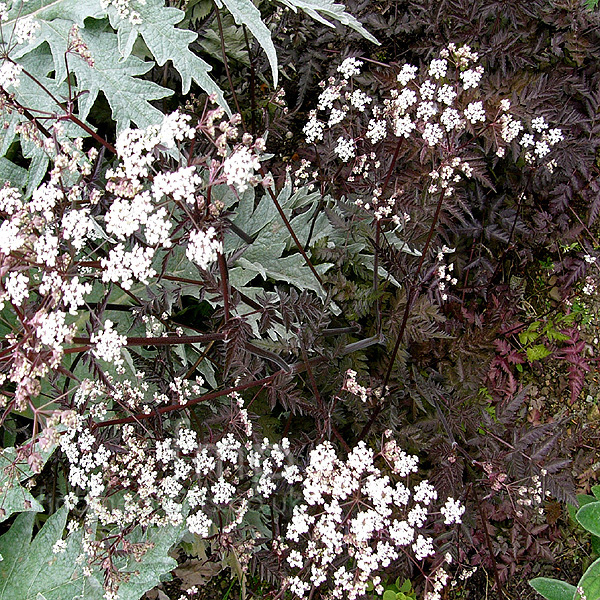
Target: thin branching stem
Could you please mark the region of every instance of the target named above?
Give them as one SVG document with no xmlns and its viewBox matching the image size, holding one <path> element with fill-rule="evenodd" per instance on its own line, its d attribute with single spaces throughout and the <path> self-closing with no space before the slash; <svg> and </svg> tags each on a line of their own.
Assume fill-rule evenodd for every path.
<svg viewBox="0 0 600 600">
<path fill-rule="evenodd" d="M 231 91 L 233 100 L 237 111 L 240 116 L 243 130 L 247 131 L 246 127 L 235 89 L 229 67 L 225 44 L 223 28 L 219 8 L 213 0 L 214 9 L 219 32 L 221 51 L 224 66 Z"/>
</svg>

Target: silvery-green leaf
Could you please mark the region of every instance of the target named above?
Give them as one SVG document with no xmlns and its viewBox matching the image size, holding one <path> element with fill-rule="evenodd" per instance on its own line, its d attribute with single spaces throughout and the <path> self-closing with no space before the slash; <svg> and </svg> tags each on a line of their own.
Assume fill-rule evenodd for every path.
<svg viewBox="0 0 600 600">
<path fill-rule="evenodd" d="M 121 60 L 116 37 L 113 33 L 104 31 L 99 27 L 88 26 L 80 32 L 95 61 L 94 66 L 89 66 L 84 60 L 79 60 L 73 65 L 79 88 L 88 92 L 80 100 L 80 118 L 86 119 L 99 92 L 103 92 L 111 108 L 113 118 L 117 124 L 117 132 L 127 128 L 133 121 L 140 129 L 159 122 L 163 119 L 163 114 L 150 104 L 151 100 L 161 99 L 174 93 L 150 81 L 143 80 L 135 77 L 147 73 L 153 66 L 153 62 L 145 62 L 134 56 Z"/>
<path fill-rule="evenodd" d="M 55 553 L 52 548 L 63 537 L 68 511 L 63 507 L 50 517 L 32 541 L 33 526 L 35 517 L 34 513 L 24 513 L 18 516 L 9 531 L 0 538 L 0 551 L 4 559 L 0 564 L 0 600 L 38 600 L 40 595 L 49 600 L 73 600 L 80 598 L 87 600 L 102 600 L 103 591 L 97 579 L 93 577 L 84 577 L 77 558 L 81 552 L 81 532 L 75 532 L 66 539 L 66 548 L 63 552 Z"/>
<path fill-rule="evenodd" d="M 127 19 L 122 19 L 114 9 L 109 10 L 110 22 L 117 31 L 119 51 L 123 58 L 130 57 L 136 38 L 140 35 L 159 66 L 163 66 L 169 59 L 181 76 L 183 93 L 187 95 L 193 79 L 207 93 L 216 95 L 220 104 L 226 106 L 221 90 L 208 74 L 212 67 L 191 51 L 188 46 L 197 39 L 197 34 L 186 29 L 174 27 L 184 19 L 186 13 L 175 8 L 165 6 L 164 0 L 147 0 L 144 5 L 140 4 L 135 7 L 140 16 L 140 23 L 132 23 Z"/>
<path fill-rule="evenodd" d="M 17 451 L 13 446 L 0 451 L 0 509 L 0 523 L 16 512 L 40 512 L 44 509 L 41 505 L 21 483 L 34 476 L 26 460 L 17 458 Z M 56 447 L 52 446 L 42 451 L 37 443 L 33 449 L 39 453 L 42 461 L 42 465 L 46 463 Z"/>
<path fill-rule="evenodd" d="M 547 600 L 573 600 L 576 591 L 576 587 L 565 582 L 550 578 L 540 577 L 529 581 L 529 584 L 540 594 Z"/>
<path fill-rule="evenodd" d="M 324 17 L 328 17 L 359 32 L 366 39 L 374 43 L 379 44 L 378 40 L 365 29 L 356 18 L 346 12 L 343 4 L 337 4 L 331 0 L 278 0 L 283 4 L 295 11 L 299 9 L 305 12 L 314 19 L 323 24 L 333 27 L 333 24 Z"/>
<path fill-rule="evenodd" d="M 256 7 L 251 0 L 217 0 L 217 6 L 224 4 L 233 16 L 237 24 L 248 27 L 265 52 L 270 64 L 275 88 L 278 84 L 278 67 L 276 51 L 272 40 L 270 31 L 262 20 L 260 11 Z"/>
<path fill-rule="evenodd" d="M 85 19 L 92 18 L 98 19 L 106 16 L 106 9 L 103 8 L 100 0 L 28 0 L 25 2 L 18 1 L 12 2 L 11 8 L 8 13 L 8 19 L 3 24 L 3 30 L 12 31 L 15 21 L 19 18 L 30 16 L 38 21 L 50 21 L 58 18 L 68 20 L 83 27 Z"/>
</svg>

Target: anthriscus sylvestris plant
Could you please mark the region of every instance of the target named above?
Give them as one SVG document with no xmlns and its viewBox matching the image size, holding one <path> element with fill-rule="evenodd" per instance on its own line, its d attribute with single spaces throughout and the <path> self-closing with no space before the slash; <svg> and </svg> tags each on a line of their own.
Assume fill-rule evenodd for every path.
<svg viewBox="0 0 600 600">
<path fill-rule="evenodd" d="M 449 497 L 435 510 L 436 490 L 423 479 L 412 493 L 405 483 L 418 464 L 388 439 L 377 453 L 363 441 L 341 459 L 328 439 L 316 439 L 306 460 L 290 454 L 288 438 L 258 443 L 251 417 L 239 392 L 266 387 L 280 377 L 308 370 L 317 357 L 291 365 L 254 340 L 250 318 L 238 309 L 241 293 L 233 289 L 235 257 L 224 256 L 228 236 L 235 235 L 252 245 L 252 236 L 230 222 L 242 197 L 258 186 L 272 193 L 273 178 L 261 168 L 264 140 L 239 131 L 240 117 L 206 103 L 197 117 L 175 111 L 158 125 L 122 131 L 113 147 L 118 157 L 105 167 L 96 149 L 84 151 L 82 139 L 68 140 L 60 122 L 53 124 L 51 138 L 31 136 L 50 156 L 52 171 L 29 199 L 8 183 L 1 191 L 3 280 L 2 301 L 7 333 L 2 357 L 4 418 L 23 413 L 32 419 L 32 439 L 19 448 L 3 487 L 4 499 L 19 491 L 19 463 L 25 461 L 32 473 L 39 473 L 48 457 L 41 454 L 58 447 L 66 462 L 64 506 L 72 515 L 65 534 L 57 525 L 52 534 L 43 528 L 32 547 L 51 539 L 39 561 L 60 561 L 64 552 L 75 560 L 47 584 L 71 594 L 74 586 L 91 598 L 100 593 L 107 599 L 138 597 L 174 564 L 155 540 L 175 541 L 183 532 L 216 541 L 221 552 L 234 554 L 243 574 L 252 558 L 262 552 L 279 562 L 278 574 L 285 589 L 302 598 L 319 588 L 358 597 L 381 579 L 380 571 L 405 554 L 418 565 L 435 553 L 428 518 L 449 524 L 459 523 L 463 510 L 459 501 Z M 194 324 L 178 324 L 177 302 L 184 292 L 193 290 L 210 308 L 219 327 L 206 333 Z M 28 571 L 9 571 L 7 585 L 45 592 L 44 583 L 27 581 Z M 283 367 L 255 380 L 264 366 L 251 361 L 255 354 Z M 220 383 L 237 360 L 236 379 Z M 10 569 L 18 557 L 7 553 L 5 565 Z M 278 206 L 282 195 L 261 198 Z M 282 333 L 295 329 L 278 318 Z M 254 309 L 258 303 L 244 294 L 245 304 Z M 279 513 L 275 529 L 268 511 Z M 181 353 L 164 351 L 183 346 L 191 348 Z M 18 510 L 36 510 L 32 503 Z M 224 354 L 212 349 L 221 343 Z"/>
<path fill-rule="evenodd" d="M 515 529 L 526 535 L 529 518 L 544 528 L 541 505 L 550 492 L 565 492 L 551 480 L 569 461 L 553 453 L 556 426 L 515 429 L 505 448 L 483 441 L 487 432 L 506 436 L 515 414 L 521 410 L 527 392 L 501 398 L 491 419 L 476 393 L 486 385 L 486 362 L 493 357 L 493 345 L 482 358 L 480 379 L 466 374 L 464 364 L 454 368 L 475 390 L 461 399 L 427 350 L 440 358 L 445 355 L 432 344 L 436 338 L 450 337 L 445 315 L 461 312 L 479 328 L 485 317 L 465 311 L 464 302 L 476 255 L 483 247 L 473 245 L 467 261 L 460 232 L 474 215 L 473 197 L 480 186 L 492 205 L 498 192 L 493 188 L 505 163 L 514 163 L 533 177 L 551 178 L 557 166 L 554 156 L 566 137 L 562 130 L 508 97 L 492 97 L 481 89 L 485 73 L 476 51 L 451 44 L 422 68 L 407 63 L 398 67 L 395 83 L 378 71 L 384 83 L 378 86 L 361 73 L 366 61 L 348 57 L 322 86 L 322 90 L 303 130 L 310 147 L 294 177 L 298 184 L 319 185 L 340 198 L 334 217 L 347 224 L 346 236 L 339 248 L 320 248 L 319 255 L 347 267 L 330 279 L 339 291 L 335 298 L 363 316 L 361 322 L 388 350 L 360 369 L 371 376 L 372 388 L 362 388 L 360 395 L 372 403 L 368 410 L 357 408 L 356 430 L 359 438 L 391 426 L 402 436 L 401 414 L 411 421 L 418 407 L 426 432 L 407 427 L 406 439 L 416 434 L 424 451 L 430 438 L 442 452 L 429 455 L 445 485 L 460 487 L 467 475 L 486 499 L 483 505 L 474 493 L 474 510 L 482 506 L 494 512 L 494 520 L 515 518 Z M 360 278 L 372 278 L 371 301 L 364 309 L 359 298 L 351 296 L 351 270 L 358 261 L 365 269 Z M 514 219 L 505 218 L 506 235 L 498 239 L 509 241 L 518 222 L 519 207 L 532 190 L 525 188 L 513 191 Z M 539 500 L 525 505 L 514 489 L 536 489 Z M 369 243 L 375 252 L 369 261 L 355 250 L 360 241 Z M 488 517 L 477 514 L 479 539 L 484 543 L 483 530 Z M 502 485 L 490 488 L 492 474 L 502 474 Z M 517 565 L 513 563 L 497 568 L 503 578 Z M 389 392 L 382 396 L 371 392 L 391 383 Z M 373 88 L 383 88 L 383 93 L 373 94 Z M 353 388 L 356 372 L 348 378 Z M 455 356 L 445 359 L 446 369 Z M 541 545 L 540 556 L 549 557 Z M 527 453 L 525 443 L 534 445 Z"/>
<path fill-rule="evenodd" d="M 323 189 L 328 181 L 359 209 L 353 218 L 372 225 L 376 257 L 371 263 L 376 288 L 381 264 L 385 280 L 401 288 L 406 300 L 384 385 L 388 382 L 412 306 L 420 290 L 425 288 L 439 301 L 447 301 L 458 281 L 450 257 L 454 252 L 446 225 L 452 219 L 464 219 L 469 213 L 465 192 L 474 179 L 493 189 L 491 166 L 502 158 L 520 162 L 531 171 L 544 169 L 551 173 L 556 165 L 551 150 L 565 138 L 560 128 L 553 127 L 542 117 L 521 115 L 522 109 L 512 111 L 510 98 L 494 99 L 493 103 L 482 100 L 479 88 L 484 72 L 477 53 L 467 46 L 450 45 L 422 69 L 408 63 L 401 67 L 396 84 L 380 99 L 360 89 L 359 78 L 364 61 L 352 57 L 346 59 L 326 82 L 303 130 L 308 143 L 314 145 L 314 155 L 331 157 L 329 161 L 318 160 L 320 170 L 305 159 L 295 174 L 296 182 L 314 185 L 319 178 Z M 376 321 L 381 334 L 382 315 L 378 314 Z"/>
<path fill-rule="evenodd" d="M 243 114 L 230 115 L 215 94 L 137 128 L 124 127 L 134 119 L 122 116 L 114 146 L 75 114 L 85 105 L 85 73 L 98 65 L 93 43 L 127 33 L 130 53 L 151 2 L 130 10 L 121 3 L 101 2 L 96 15 L 83 14 L 85 29 L 53 23 L 66 36 L 65 73 L 51 60 L 43 44 L 12 58 L 9 42 L 0 69 L 3 107 L 17 122 L 11 124 L 38 175 L 8 181 L 0 191 L 1 422 L 8 433 L 0 459 L 0 521 L 20 513 L 0 539 L 5 598 L 23 589 L 26 597 L 138 599 L 177 564 L 168 551 L 182 540 L 207 540 L 235 565 L 242 580 L 252 568 L 279 585 L 274 600 L 290 593 L 296 597 L 359 598 L 374 588 L 379 594 L 389 569 L 418 573 L 427 600 L 438 600 L 455 554 L 456 526 L 465 512 L 463 493 L 443 494 L 418 470 L 418 457 L 399 447 L 385 410 L 395 402 L 394 368 L 411 313 L 423 291 L 440 304 L 455 296 L 458 283 L 450 258 L 454 251 L 442 224 L 461 207 L 462 191 L 474 177 L 492 186 L 486 173 L 489 161 L 513 159 L 528 169 L 553 169 L 552 150 L 564 134 L 543 119 L 514 113 L 508 98 L 485 104 L 477 92 L 484 73 L 472 48 L 451 46 L 423 70 L 404 64 L 382 103 L 359 87 L 361 60 L 346 58 L 323 88 L 303 130 L 323 168 L 305 164 L 278 189 L 268 167 L 268 130 L 261 136 L 245 132 Z M 335 263 L 319 257 L 319 249 L 335 251 L 353 237 L 375 288 L 389 284 L 395 296 L 388 309 L 378 303 L 375 324 L 365 327 L 344 316 L 329 277 Z M 384 368 L 372 371 L 370 385 L 347 365 L 355 354 L 379 345 L 388 349 Z M 18 45 L 35 42 L 36 25 L 27 11 L 20 19 L 0 6 Z M 26 104 L 25 82 L 57 104 L 50 112 Z M 47 508 L 53 514 L 33 538 L 33 512 Z M 357 406 L 358 432 L 340 421 L 340 412 Z M 350 233 L 341 214 L 340 192 L 344 192 Z M 341 6 L 324 2 L 331 15 L 346 16 Z M 269 104 L 281 111 L 282 95 L 276 90 Z M 55 475 L 53 487 L 39 484 L 49 470 Z M 261 45 L 268 49 L 267 37 L 254 18 Z M 374 252 L 368 248 L 365 231 L 373 231 Z M 320 10 L 311 4 L 291 2 L 292 7 Z M 44 35 L 55 19 L 45 14 Z M 14 550 L 18 538 L 27 540 L 23 550 Z M 31 60 L 45 73 L 27 70 Z"/>
</svg>

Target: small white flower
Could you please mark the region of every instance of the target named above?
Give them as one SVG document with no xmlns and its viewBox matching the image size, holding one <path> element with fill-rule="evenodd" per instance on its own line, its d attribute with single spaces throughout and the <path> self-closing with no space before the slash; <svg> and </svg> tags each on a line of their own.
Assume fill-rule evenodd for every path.
<svg viewBox="0 0 600 600">
<path fill-rule="evenodd" d="M 113 322 L 107 319 L 104 323 L 103 330 L 93 334 L 90 339 L 90 343 L 94 345 L 93 352 L 97 357 L 108 362 L 111 362 L 117 366 L 123 364 L 123 359 L 121 355 L 121 350 L 126 344 L 127 340 L 126 336 L 119 335 L 117 331 L 113 329 Z"/>
<path fill-rule="evenodd" d="M 463 82 L 463 86 L 466 91 L 471 88 L 475 88 L 478 86 L 481 79 L 484 71 L 482 66 L 478 66 L 477 68 L 473 69 L 469 69 L 460 73 L 460 77 Z"/>
<path fill-rule="evenodd" d="M 20 75 L 22 71 L 22 66 L 19 64 L 10 62 L 5 59 L 0 67 L 0 86 L 4 88 L 10 88 L 8 87 L 18 88 L 20 84 Z"/>
<path fill-rule="evenodd" d="M 360 74 L 360 68 L 364 63 L 356 58 L 354 57 L 347 58 L 338 66 L 337 71 L 342 74 L 343 77 L 347 79 Z"/>
<path fill-rule="evenodd" d="M 460 115 L 460 114 L 456 109 L 448 107 L 442 113 L 440 117 L 440 121 L 441 123 L 447 131 L 451 131 L 455 129 L 460 129 L 463 125 L 463 120 Z"/>
<path fill-rule="evenodd" d="M 397 117 L 393 120 L 394 134 L 398 137 L 402 136 L 409 139 L 411 133 L 416 127 L 415 123 L 411 119 L 409 115 L 402 117 Z"/>
<path fill-rule="evenodd" d="M 525 148 L 531 147 L 535 144 L 535 140 L 533 135 L 531 134 L 524 134 L 521 139 L 520 142 L 521 146 Z"/>
<path fill-rule="evenodd" d="M 360 90 L 356 89 L 350 96 L 349 99 L 351 104 L 355 107 L 361 112 L 365 111 L 366 106 L 372 102 L 372 98 Z"/>
<path fill-rule="evenodd" d="M 415 79 L 418 69 L 417 67 L 409 64 L 404 64 L 400 72 L 397 77 L 398 82 L 403 86 L 404 86 L 411 80 Z"/>
<path fill-rule="evenodd" d="M 445 505 L 440 509 L 442 514 L 445 518 L 444 524 L 448 525 L 461 522 L 461 518 L 465 511 L 465 507 L 461 505 L 460 502 L 449 497 L 447 500 Z"/>
<path fill-rule="evenodd" d="M 532 129 L 537 132 L 541 134 L 544 130 L 548 129 L 548 125 L 544 117 L 537 117 L 532 120 L 531 125 Z"/>
<path fill-rule="evenodd" d="M 419 87 L 419 92 L 422 100 L 433 100 L 436 88 L 436 86 L 431 80 L 427 80 Z"/>
<path fill-rule="evenodd" d="M 561 130 L 557 128 L 553 128 L 544 133 L 543 138 L 552 146 L 559 142 L 564 140 L 564 136 Z"/>
<path fill-rule="evenodd" d="M 339 137 L 334 151 L 339 157 L 343 162 L 348 162 L 351 158 L 355 157 L 356 146 L 354 139 L 347 139 L 343 137 Z"/>
<path fill-rule="evenodd" d="M 387 129 L 386 122 L 382 120 L 371 119 L 368 125 L 366 136 L 370 141 L 374 144 L 380 141 L 386 137 Z"/>
<path fill-rule="evenodd" d="M 542 158 L 547 155 L 550 151 L 550 147 L 548 143 L 544 141 L 537 141 L 535 144 L 534 153 L 540 158 Z"/>
<path fill-rule="evenodd" d="M 464 115 L 467 120 L 474 124 L 478 122 L 484 122 L 486 117 L 482 102 L 480 101 L 469 103 L 464 111 Z"/>
<path fill-rule="evenodd" d="M 222 475 L 212 487 L 211 489 L 212 495 L 212 499 L 215 504 L 229 504 L 233 498 L 235 493 L 235 487 L 224 479 Z"/>
<path fill-rule="evenodd" d="M 235 185 L 239 193 L 243 193 L 248 187 L 255 175 L 255 171 L 260 170 L 260 163 L 257 156 L 246 146 L 242 146 L 233 152 L 225 160 L 223 164 L 223 172 L 226 178 L 228 185 Z"/>
<path fill-rule="evenodd" d="M 422 136 L 426 143 L 430 146 L 434 146 L 440 142 L 444 138 L 444 133 L 441 127 L 437 124 L 427 123 L 422 134 Z"/>
<path fill-rule="evenodd" d="M 456 98 L 457 94 L 453 87 L 447 84 L 443 84 L 439 89 L 437 93 L 437 100 L 442 103 L 447 105 L 451 105 L 455 98 Z"/>
<path fill-rule="evenodd" d="M 203 538 L 208 536 L 212 522 L 210 518 L 206 514 L 200 511 L 195 514 L 188 517 L 186 521 L 187 526 L 190 532 L 198 535 Z"/>
<path fill-rule="evenodd" d="M 436 79 L 444 78 L 446 75 L 448 64 L 447 60 L 443 59 L 435 59 L 431 61 L 428 74 Z"/>
<path fill-rule="evenodd" d="M 418 535 L 417 540 L 413 543 L 412 548 L 415 553 L 415 557 L 417 560 L 421 560 L 425 558 L 434 554 L 434 549 L 432 539 L 422 535 Z"/>
<path fill-rule="evenodd" d="M 216 231 L 213 227 L 209 227 L 206 231 L 197 230 L 190 232 L 189 242 L 186 251 L 186 255 L 190 260 L 194 262 L 203 269 L 207 269 L 209 265 L 217 259 L 219 253 L 223 251 L 222 242 L 218 240 Z"/>
</svg>

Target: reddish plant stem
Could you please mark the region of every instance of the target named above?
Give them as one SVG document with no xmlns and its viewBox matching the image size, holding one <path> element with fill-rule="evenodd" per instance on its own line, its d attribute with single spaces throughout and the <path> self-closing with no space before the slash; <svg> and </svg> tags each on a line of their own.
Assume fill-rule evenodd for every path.
<svg viewBox="0 0 600 600">
<path fill-rule="evenodd" d="M 393 366 L 404 335 L 413 302 L 416 296 L 418 279 L 422 269 L 439 217 L 446 192 L 442 191 L 437 204 L 433 219 L 423 251 L 414 276 L 415 287 L 407 291 L 406 305 L 400 327 L 393 350 L 391 354 L 387 370 L 382 385 L 384 391 L 387 386 L 393 370 Z M 369 431 L 383 407 L 383 400 L 374 408 L 370 418 L 363 428 L 359 436 L 359 440 L 363 440 Z"/>
<path fill-rule="evenodd" d="M 247 130 L 238 101 L 229 68 L 225 45 L 223 28 L 219 8 L 216 2 L 213 1 L 213 4 L 219 32 L 221 51 L 222 56 L 227 78 L 230 86 L 233 99 L 237 111 L 240 116 L 243 130 L 247 132 Z"/>
<path fill-rule="evenodd" d="M 13 98 L 12 99 L 10 95 L 4 88 L 0 88 L 3 95 L 8 102 L 16 107 L 18 111 L 22 111 L 23 115 L 31 122 L 34 123 L 37 128 L 46 138 L 50 138 L 51 134 L 28 109 L 23 106 Z"/>
<path fill-rule="evenodd" d="M 280 370 L 274 374 L 264 378 L 221 390 L 217 390 L 196 398 L 190 400 L 184 404 L 174 404 L 157 408 L 152 412 L 148 414 L 144 413 L 138 413 L 129 417 L 100 422 L 93 425 L 93 429 L 98 428 L 135 422 L 151 418 L 157 414 L 163 414 L 179 410 L 182 410 L 203 402 L 208 401 L 237 392 L 240 392 L 253 387 L 264 386 L 274 381 L 276 377 L 282 374 L 289 374 L 284 370 Z M 305 363 L 298 363 L 291 366 L 292 372 L 298 373 L 306 369 Z M 324 359 L 319 357 L 308 362 L 316 364 Z"/>
<path fill-rule="evenodd" d="M 72 121 L 112 153 L 116 155 L 117 153 L 116 149 L 108 142 L 77 117 L 60 101 L 39 81 L 25 69 L 21 71 L 41 88 L 66 114 L 61 118 Z"/>
<path fill-rule="evenodd" d="M 324 287 L 323 281 L 320 275 L 310 260 L 303 248 L 286 215 L 285 214 L 272 189 L 270 186 L 267 190 L 279 214 L 282 219 L 296 246 L 310 269 L 321 286 Z M 265 170 L 261 167 L 260 172 L 263 177 L 267 176 Z"/>
<path fill-rule="evenodd" d="M 252 55 L 246 26 L 242 25 L 249 63 L 250 69 L 250 89 L 251 111 L 251 131 L 252 135 L 256 135 L 256 90 L 255 92 L 256 84 L 256 74 Z"/>
<path fill-rule="evenodd" d="M 380 220 L 376 220 L 375 254 L 374 255 L 374 271 L 373 290 L 376 295 L 378 291 L 379 277 L 378 273 L 379 265 L 379 250 L 381 243 L 381 237 L 382 233 Z M 382 198 L 385 193 L 389 184 L 394 168 L 395 168 L 402 142 L 402 138 L 399 139 L 396 145 L 393 157 L 382 187 Z M 376 331 L 378 336 L 380 336 L 382 323 L 381 316 L 381 300 L 378 296 L 376 300 Z"/>
<path fill-rule="evenodd" d="M 174 336 L 148 337 L 127 337 L 126 346 L 142 346 L 146 345 L 153 346 L 166 346 L 183 344 L 202 343 L 226 339 L 226 334 L 222 333 L 213 333 L 194 336 L 190 335 Z M 75 337 L 72 339 L 73 343 L 90 345 L 90 337 Z"/>
<path fill-rule="evenodd" d="M 380 222 L 378 219 L 376 222 L 374 263 L 373 286 L 373 291 L 376 297 L 376 331 L 377 335 L 381 335 L 381 328 L 382 324 L 381 315 L 381 301 L 378 295 L 379 278 L 378 274 L 379 264 L 379 252 L 381 232 L 381 227 Z"/>
<path fill-rule="evenodd" d="M 226 261 L 223 253 L 219 252 L 218 255 L 218 265 L 221 277 L 221 281 L 222 291 L 224 306 L 224 323 L 227 324 L 230 318 L 230 294 L 228 276 L 228 271 Z"/>
<path fill-rule="evenodd" d="M 101 422 L 95 424 L 94 428 L 104 427 L 124 424 L 151 418 L 157 414 L 163 414 L 174 411 L 186 409 L 197 404 L 251 388 L 257 386 L 263 386 L 272 382 L 279 373 L 258 380 L 249 382 L 221 390 L 218 390 L 190 400 L 184 404 L 174 404 L 156 408 L 154 411 L 148 414 L 144 413 L 138 413 L 129 417 L 125 417 Z"/>
<path fill-rule="evenodd" d="M 475 496 L 475 501 L 482 523 L 487 547 L 493 567 L 494 577 L 496 584 L 496 591 L 498 596 L 498 600 L 503 600 L 502 587 L 494 554 L 491 540 L 489 534 L 487 524 L 487 519 L 483 512 L 483 508 L 478 496 L 476 489 L 473 487 L 473 492 Z"/>
</svg>

